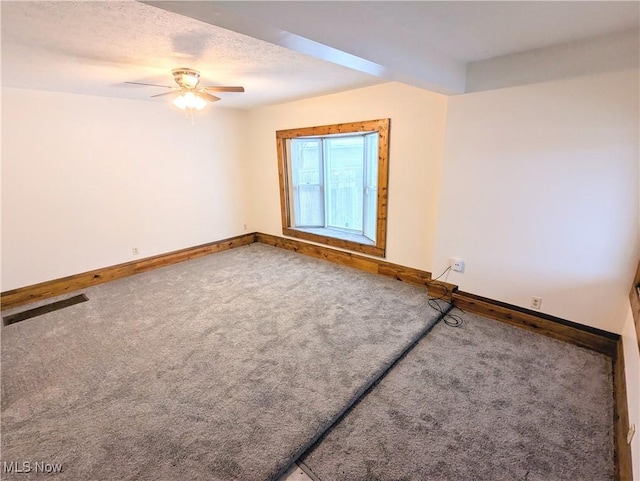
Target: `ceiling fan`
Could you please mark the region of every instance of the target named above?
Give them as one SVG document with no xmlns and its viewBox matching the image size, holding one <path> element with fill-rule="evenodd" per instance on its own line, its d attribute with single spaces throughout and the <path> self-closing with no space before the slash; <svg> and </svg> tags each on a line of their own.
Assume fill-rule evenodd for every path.
<svg viewBox="0 0 640 481">
<path fill-rule="evenodd" d="M 130 84 L 157 87 L 169 88 L 172 91 L 154 95 L 150 97 L 157 97 L 174 94 L 178 95 L 173 101 L 174 105 L 183 110 L 191 109 L 202 110 L 207 104 L 207 102 L 214 102 L 222 99 L 213 95 L 208 92 L 244 92 L 244 88 L 240 86 L 213 86 L 199 87 L 200 77 L 199 71 L 188 68 L 179 68 L 171 70 L 177 86 L 170 86 L 137 82 L 124 82 Z"/>
</svg>

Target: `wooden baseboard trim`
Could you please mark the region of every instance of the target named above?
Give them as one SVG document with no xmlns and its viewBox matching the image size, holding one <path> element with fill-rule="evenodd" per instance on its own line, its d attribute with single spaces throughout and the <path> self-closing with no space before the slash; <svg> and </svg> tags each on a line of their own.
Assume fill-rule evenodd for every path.
<svg viewBox="0 0 640 481">
<path fill-rule="evenodd" d="M 619 339 L 617 343 L 616 357 L 613 361 L 614 393 L 614 419 L 615 453 L 616 480 L 621 481 L 633 481 L 631 446 L 626 441 L 626 437 L 629 430 L 629 421 L 627 395 L 623 343 L 622 339 Z"/>
<path fill-rule="evenodd" d="M 453 304 L 461 309 L 532 331 L 537 333 L 596 351 L 615 359 L 619 335 L 527 309 L 493 300 L 461 291 L 453 292 L 452 299 Z"/>
<path fill-rule="evenodd" d="M 269 234 L 256 233 L 256 241 L 258 242 L 296 252 L 342 265 L 358 269 L 367 272 L 387 276 L 414 285 L 418 285 L 427 288 L 430 296 L 450 300 L 451 294 L 457 290 L 457 286 L 448 283 L 437 281 L 432 281 L 430 272 L 425 271 L 351 253 L 288 238 L 281 237 Z"/>
<path fill-rule="evenodd" d="M 134 261 L 98 269 L 62 278 L 36 284 L 0 293 L 0 305 L 5 309 L 75 291 L 106 282 L 184 261 L 223 251 L 255 242 L 255 234 L 251 233 L 159 255 Z"/>
</svg>

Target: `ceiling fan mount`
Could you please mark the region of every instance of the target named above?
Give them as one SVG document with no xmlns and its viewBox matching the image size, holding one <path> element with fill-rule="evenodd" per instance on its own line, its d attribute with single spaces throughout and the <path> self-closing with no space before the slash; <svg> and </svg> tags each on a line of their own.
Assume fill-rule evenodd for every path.
<svg viewBox="0 0 640 481">
<path fill-rule="evenodd" d="M 195 89 L 199 83 L 200 76 L 200 72 L 194 69 L 186 68 L 177 68 L 172 70 L 172 72 L 175 82 L 182 88 L 191 89 Z"/>
</svg>

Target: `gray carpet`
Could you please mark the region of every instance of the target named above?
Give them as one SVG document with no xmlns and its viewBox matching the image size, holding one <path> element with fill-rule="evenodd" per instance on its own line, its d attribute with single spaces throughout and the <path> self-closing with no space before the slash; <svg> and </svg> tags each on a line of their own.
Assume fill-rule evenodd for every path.
<svg viewBox="0 0 640 481">
<path fill-rule="evenodd" d="M 267 480 L 280 474 L 374 377 L 425 329 L 435 322 L 439 314 L 428 306 L 424 290 L 384 277 L 372 275 L 257 243 L 83 290 L 90 301 L 2 328 L 2 461 L 62 463 L 64 472 L 54 479 L 85 480 Z M 2 479 L 30 479 L 33 474 L 4 475 Z M 3 312 L 5 316 L 21 309 Z"/>
<path fill-rule="evenodd" d="M 466 324 L 460 328 L 451 328 L 441 322 L 302 460 L 321 481 L 465 480 L 510 481 L 602 481 L 614 479 L 613 398 L 612 363 L 605 356 L 481 317 L 465 314 Z"/>
</svg>

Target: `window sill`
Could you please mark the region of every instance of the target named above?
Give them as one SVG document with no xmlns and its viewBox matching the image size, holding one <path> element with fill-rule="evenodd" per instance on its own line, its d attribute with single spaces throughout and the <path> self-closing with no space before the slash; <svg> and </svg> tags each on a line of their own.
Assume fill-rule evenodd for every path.
<svg viewBox="0 0 640 481">
<path fill-rule="evenodd" d="M 287 236 L 293 237 L 349 250 L 383 258 L 385 257 L 385 247 L 374 245 L 372 241 L 364 236 L 356 234 L 350 234 L 338 230 L 321 228 L 283 228 L 283 234 Z"/>
<path fill-rule="evenodd" d="M 343 230 L 331 228 L 312 227 L 308 228 L 297 227 L 295 230 L 312 234 L 315 234 L 324 237 L 330 237 L 343 240 L 350 241 L 365 245 L 375 246 L 375 242 L 361 234 L 352 233 Z"/>
</svg>

